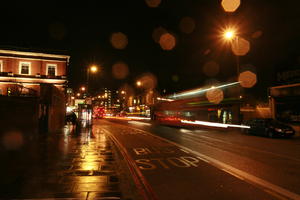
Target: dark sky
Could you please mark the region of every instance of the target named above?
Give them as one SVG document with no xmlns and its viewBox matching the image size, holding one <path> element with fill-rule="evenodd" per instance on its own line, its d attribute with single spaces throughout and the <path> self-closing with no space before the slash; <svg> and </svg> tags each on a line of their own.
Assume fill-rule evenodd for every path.
<svg viewBox="0 0 300 200">
<path fill-rule="evenodd" d="M 227 81 L 234 77 L 236 72 L 235 58 L 229 48 L 220 41 L 220 29 L 228 24 L 238 24 L 239 35 L 250 41 L 251 49 L 247 55 L 240 58 L 241 65 L 250 64 L 254 66 L 258 74 L 258 84 L 248 91 L 266 94 L 266 88 L 274 83 L 276 76 L 275 72 L 287 68 L 299 68 L 300 57 L 300 2 L 289 0 L 284 1 L 272 0 L 244 0 L 235 14 L 226 14 L 221 7 L 219 0 L 163 0 L 158 8 L 149 8 L 143 0 L 100 0 L 70 1 L 66 2 L 53 0 L 49 1 L 44 1 L 12 1 L 8 4 L 1 7 L 0 17 L 1 21 L 0 44 L 34 48 L 66 50 L 71 57 L 68 77 L 70 81 L 70 86 L 76 89 L 85 81 L 84 71 L 85 67 L 93 63 L 101 65 L 103 70 L 91 80 L 94 90 L 98 87 L 108 87 L 117 88 L 126 83 L 133 84 L 136 78 L 145 72 L 152 72 L 158 79 L 157 89 L 166 89 L 170 92 L 202 86 L 211 78 L 221 81 Z M 177 45 L 172 51 L 164 51 L 152 38 L 152 32 L 159 25 L 177 35 Z M 117 80 L 111 75 L 112 65 L 117 61 L 123 61 L 128 64 L 130 73 L 126 79 Z M 114 49 L 110 43 L 110 37 L 113 32 L 122 32 L 128 36 L 128 46 L 123 50 Z M 190 34 L 182 33 L 179 28 L 180 19 L 187 16 L 192 17 L 196 25 L 195 30 Z M 220 65 L 220 72 L 214 77 L 207 77 L 202 70 L 205 63 L 212 60 Z M 256 39 L 251 36 L 257 31 L 261 31 L 262 35 Z M 178 81 L 171 80 L 174 75 L 178 76 Z"/>
</svg>

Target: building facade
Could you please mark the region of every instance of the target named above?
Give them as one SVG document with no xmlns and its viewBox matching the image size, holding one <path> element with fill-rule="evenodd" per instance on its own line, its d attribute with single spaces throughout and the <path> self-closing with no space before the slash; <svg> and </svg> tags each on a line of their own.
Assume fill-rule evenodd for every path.
<svg viewBox="0 0 300 200">
<path fill-rule="evenodd" d="M 64 91 L 66 83 L 66 72 L 70 57 L 66 55 L 61 55 L 45 53 L 40 53 L 27 51 L 13 50 L 0 49 L 0 95 L 15 96 L 40 96 L 40 84 L 47 83 L 52 84 L 58 88 L 59 90 Z"/>
<path fill-rule="evenodd" d="M 67 82 L 66 75 L 70 56 L 65 55 L 61 55 L 49 53 L 34 52 L 29 50 L 4 49 L 0 49 L 0 106 L 0 111 L 1 115 L 0 120 L 0 131 L 8 129 L 12 127 L 25 131 L 26 130 L 38 130 L 41 132 L 51 132 L 58 131 L 64 124 L 66 99 L 65 98 L 65 88 Z"/>
</svg>

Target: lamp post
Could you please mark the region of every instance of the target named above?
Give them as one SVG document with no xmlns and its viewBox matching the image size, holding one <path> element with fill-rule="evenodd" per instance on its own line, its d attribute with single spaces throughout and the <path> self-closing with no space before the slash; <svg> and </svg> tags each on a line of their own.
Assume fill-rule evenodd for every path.
<svg viewBox="0 0 300 200">
<path fill-rule="evenodd" d="M 86 83 L 87 87 L 86 85 L 86 92 L 88 96 L 89 85 L 89 81 L 90 71 L 92 73 L 96 73 L 98 71 L 98 67 L 95 65 L 91 65 L 93 66 L 89 66 L 87 69 L 87 76 L 86 74 L 87 80 L 86 78 L 87 85 Z"/>
<path fill-rule="evenodd" d="M 224 40 L 230 42 L 231 46 L 231 48 L 236 58 L 236 65 L 237 77 L 237 81 L 239 81 L 240 66 L 239 55 L 237 52 L 234 52 L 234 48 L 239 48 L 239 38 L 234 29 L 228 29 L 224 31 L 223 36 Z M 241 120 L 240 104 L 238 104 L 237 111 L 238 116 L 237 117 L 236 119 L 239 124 Z M 240 86 L 238 86 L 237 97 L 240 98 L 241 94 Z M 234 46 L 235 45 L 237 46 Z"/>
<path fill-rule="evenodd" d="M 239 38 L 236 33 L 235 30 L 231 29 L 228 29 L 224 31 L 223 36 L 223 37 L 225 40 L 230 42 L 231 46 L 234 45 L 234 42 L 237 46 L 238 48 L 239 44 Z M 237 74 L 237 82 L 239 78 L 240 65 L 239 60 L 239 55 L 235 54 L 236 58 L 236 62 Z"/>
</svg>

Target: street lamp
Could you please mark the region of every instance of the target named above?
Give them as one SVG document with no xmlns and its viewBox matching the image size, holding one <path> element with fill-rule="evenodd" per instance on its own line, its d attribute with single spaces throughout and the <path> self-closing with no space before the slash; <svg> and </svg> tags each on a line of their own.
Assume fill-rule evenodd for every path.
<svg viewBox="0 0 300 200">
<path fill-rule="evenodd" d="M 84 92 L 86 89 L 87 88 L 83 86 L 79 89 Z"/>
<path fill-rule="evenodd" d="M 141 81 L 137 81 L 136 84 L 139 88 L 142 84 Z"/>
<path fill-rule="evenodd" d="M 92 73 L 96 73 L 98 70 L 98 66 L 94 65 L 90 66 L 87 68 L 87 81 L 86 79 L 87 83 L 87 87 L 86 92 L 88 96 L 89 81 L 90 71 Z"/>
<path fill-rule="evenodd" d="M 94 65 L 90 67 L 90 71 L 94 73 L 98 71 L 98 67 L 95 65 Z"/>
<path fill-rule="evenodd" d="M 235 36 L 235 31 L 230 29 L 226 30 L 225 31 L 223 34 L 224 39 L 227 40 L 232 40 Z"/>
<path fill-rule="evenodd" d="M 231 45 L 231 47 L 232 49 L 233 45 L 236 45 L 232 42 L 235 42 L 238 47 L 239 43 L 239 37 L 237 35 L 235 30 L 231 28 L 229 28 L 227 29 L 223 32 L 223 37 L 225 41 L 229 41 Z M 238 81 L 239 73 L 239 55 L 238 55 L 234 53 L 236 55 L 237 75 L 237 79 Z"/>
</svg>

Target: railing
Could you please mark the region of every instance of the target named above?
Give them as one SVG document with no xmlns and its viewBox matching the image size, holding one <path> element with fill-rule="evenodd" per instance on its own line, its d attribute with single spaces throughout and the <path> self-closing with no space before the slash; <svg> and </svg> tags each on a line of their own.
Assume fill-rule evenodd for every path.
<svg viewBox="0 0 300 200">
<path fill-rule="evenodd" d="M 11 72 L 0 72 L 0 76 L 11 77 L 18 77 L 31 78 L 35 78 L 50 79 L 66 79 L 66 76 L 64 75 L 59 76 L 43 75 L 39 74 L 39 73 L 35 75 L 27 75 L 19 74 L 15 74 Z"/>
</svg>

